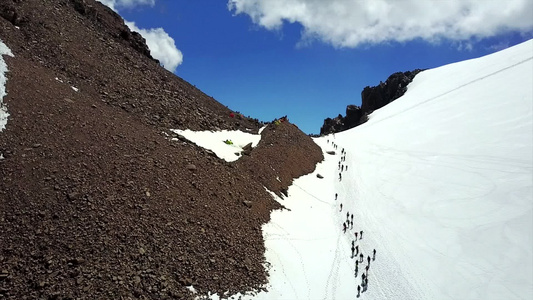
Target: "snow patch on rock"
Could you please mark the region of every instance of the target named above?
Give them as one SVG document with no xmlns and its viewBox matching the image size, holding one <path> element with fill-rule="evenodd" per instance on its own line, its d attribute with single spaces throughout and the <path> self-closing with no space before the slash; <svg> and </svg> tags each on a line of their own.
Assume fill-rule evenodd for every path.
<svg viewBox="0 0 533 300">
<path fill-rule="evenodd" d="M 253 134 L 240 131 L 230 131 L 226 130 L 218 131 L 203 131 L 181 130 L 173 129 L 171 131 L 194 143 L 199 146 L 212 151 L 220 158 L 230 162 L 238 160 L 242 156 L 241 154 L 246 146 L 251 143 L 252 148 L 257 146 L 261 138 L 261 134 Z"/>
<path fill-rule="evenodd" d="M 8 55 L 14 57 L 11 51 L 0 39 L 0 133 L 6 127 L 7 121 L 9 114 L 5 105 L 2 100 L 6 94 L 5 86 L 7 79 L 5 74 L 8 70 L 7 65 L 3 59 L 3 55 Z"/>
</svg>

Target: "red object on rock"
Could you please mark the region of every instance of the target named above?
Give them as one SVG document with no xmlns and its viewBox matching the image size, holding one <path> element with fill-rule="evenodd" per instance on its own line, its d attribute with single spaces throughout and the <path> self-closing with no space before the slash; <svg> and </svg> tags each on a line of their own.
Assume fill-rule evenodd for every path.
<svg viewBox="0 0 533 300">
<path fill-rule="evenodd" d="M 230 113 L 229 117 L 230 116 L 232 118 L 234 118 L 235 114 L 234 116 L 234 113 Z"/>
</svg>

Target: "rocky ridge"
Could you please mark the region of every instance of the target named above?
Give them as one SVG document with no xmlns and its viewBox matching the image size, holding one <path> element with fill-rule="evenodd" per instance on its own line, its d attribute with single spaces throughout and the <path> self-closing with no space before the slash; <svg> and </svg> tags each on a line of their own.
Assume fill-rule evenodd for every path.
<svg viewBox="0 0 533 300">
<path fill-rule="evenodd" d="M 141 36 L 128 30 L 119 16 L 94 0 L 9 0 L 0 3 L 0 38 L 12 51 L 15 57 L 4 57 L 8 67 L 5 103 L 10 114 L 6 128 L 0 134 L 0 177 L 0 299 L 188 299 L 194 297 L 185 286 L 193 285 L 200 292 L 241 292 L 260 287 L 267 282 L 261 226 L 269 220 L 270 210 L 282 208 L 265 190 L 264 186 L 279 194 L 294 178 L 312 171 L 322 156 L 319 147 L 292 124 L 269 125 L 263 132 L 261 143 L 236 163 L 227 163 L 191 143 L 171 140 L 165 133 L 172 128 L 201 130 L 238 129 L 258 130 L 260 124 L 249 118 L 230 118 L 231 110 L 180 78 L 163 69 L 150 55 Z"/>
<path fill-rule="evenodd" d="M 385 82 L 382 82 L 377 86 L 372 87 L 368 86 L 364 88 L 361 94 L 361 106 L 352 105 L 348 105 L 346 109 L 346 116 L 344 117 L 340 114 L 334 118 L 326 118 L 320 130 L 320 135 L 326 135 L 331 133 L 340 132 L 354 127 L 364 123 L 368 120 L 368 115 L 375 110 L 384 106 L 402 96 L 407 90 L 407 86 L 422 69 L 416 69 L 412 71 L 398 72 L 390 75 Z"/>
<path fill-rule="evenodd" d="M 287 196 L 287 189 L 292 183 L 292 179 L 314 171 L 316 165 L 302 162 L 309 162 L 322 161 L 324 158 L 321 149 L 316 147 L 315 143 L 311 141 L 309 137 L 302 132 L 294 125 L 286 121 L 278 124 L 270 124 L 261 134 L 262 138 L 256 149 L 241 159 L 237 163 L 237 167 L 252 176 L 256 181 L 262 183 L 265 187 L 274 192 L 280 197 Z"/>
</svg>

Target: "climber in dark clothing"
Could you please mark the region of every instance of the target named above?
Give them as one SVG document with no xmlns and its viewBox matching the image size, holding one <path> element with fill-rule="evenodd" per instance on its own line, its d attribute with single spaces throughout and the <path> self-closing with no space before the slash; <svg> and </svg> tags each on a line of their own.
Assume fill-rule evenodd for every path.
<svg viewBox="0 0 533 300">
<path fill-rule="evenodd" d="M 373 260 L 375 260 L 376 254 L 376 249 L 373 249 Z"/>
</svg>

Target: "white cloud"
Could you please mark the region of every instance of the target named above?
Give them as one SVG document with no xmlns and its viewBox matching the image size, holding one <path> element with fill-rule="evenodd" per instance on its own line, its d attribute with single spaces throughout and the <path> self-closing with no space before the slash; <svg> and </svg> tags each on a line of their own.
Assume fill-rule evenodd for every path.
<svg viewBox="0 0 533 300">
<path fill-rule="evenodd" d="M 163 28 L 141 29 L 136 26 L 134 22 L 125 21 L 125 24 L 133 31 L 140 33 L 144 37 L 149 48 L 152 56 L 160 61 L 163 66 L 169 71 L 174 72 L 178 65 L 182 64 L 183 58 L 183 54 L 176 46 L 173 38 L 166 33 Z"/>
<path fill-rule="evenodd" d="M 459 42 L 453 44 L 456 44 L 458 52 L 459 51 L 465 51 L 469 52 L 473 50 L 474 49 L 474 45 L 472 42 L 468 41 L 457 41 Z"/>
<path fill-rule="evenodd" d="M 432 42 L 442 39 L 463 40 L 488 37 L 513 30 L 524 32 L 533 30 L 533 0 L 447 0 L 441 1 L 419 0 L 228 0 L 228 9 L 236 14 L 248 14 L 253 22 L 270 30 L 277 30 L 282 28 L 284 22 L 299 23 L 303 26 L 302 43 L 317 39 L 338 47 L 354 47 L 364 44 L 373 44 L 393 41 L 402 42 L 417 39 L 422 39 Z"/>
<path fill-rule="evenodd" d="M 120 8 L 131 8 L 135 6 L 142 5 L 147 5 L 152 6 L 155 4 L 155 0 L 97 0 L 100 2 L 114 10 L 117 11 L 117 7 Z"/>
<path fill-rule="evenodd" d="M 178 66 L 183 62 L 183 53 L 176 47 L 174 39 L 162 28 L 143 29 L 136 26 L 135 22 L 130 22 L 125 20 L 125 24 L 133 31 L 140 33 L 145 38 L 152 57 L 157 58 L 167 70 L 174 72 Z M 103 4 L 118 12 L 117 7 L 129 8 L 140 5 L 147 5 L 152 6 L 155 4 L 155 0 L 98 0 Z"/>
</svg>

